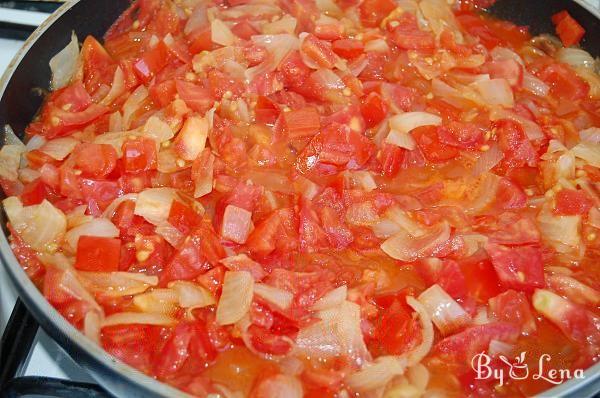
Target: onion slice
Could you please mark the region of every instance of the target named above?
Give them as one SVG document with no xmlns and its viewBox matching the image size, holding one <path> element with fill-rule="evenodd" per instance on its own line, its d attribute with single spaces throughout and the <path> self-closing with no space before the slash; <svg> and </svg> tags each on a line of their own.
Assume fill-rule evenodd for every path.
<svg viewBox="0 0 600 398">
<path fill-rule="evenodd" d="M 140 324 L 145 325 L 168 326 L 172 326 L 177 324 L 177 320 L 167 315 L 159 313 L 122 312 L 121 312 L 107 316 L 101 323 L 101 327 L 105 327 L 119 325 Z"/>
<path fill-rule="evenodd" d="M 71 80 L 76 71 L 78 62 L 79 52 L 79 48 L 78 39 L 74 31 L 72 30 L 71 39 L 67 45 L 62 50 L 52 57 L 49 63 L 52 74 L 51 86 L 53 90 L 57 90 L 67 85 Z"/>
<path fill-rule="evenodd" d="M 224 325 L 234 324 L 243 318 L 249 310 L 251 305 L 254 292 L 254 280 L 249 272 L 245 271 L 226 271 L 224 278 L 222 293 L 217 307 L 216 316 L 217 324 Z"/>
</svg>

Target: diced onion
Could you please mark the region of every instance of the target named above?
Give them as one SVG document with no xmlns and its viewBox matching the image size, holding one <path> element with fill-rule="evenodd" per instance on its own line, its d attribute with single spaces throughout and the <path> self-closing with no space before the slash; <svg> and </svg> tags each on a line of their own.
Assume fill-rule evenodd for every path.
<svg viewBox="0 0 600 398">
<path fill-rule="evenodd" d="M 25 147 L 25 146 L 19 137 L 15 134 L 13 129 L 12 128 L 8 123 L 4 127 L 4 133 L 5 131 L 4 140 L 4 145 L 15 145 L 23 147 Z"/>
<path fill-rule="evenodd" d="M 82 236 L 106 237 L 111 238 L 118 237 L 120 233 L 119 229 L 109 220 L 105 218 L 97 218 L 71 229 L 66 233 L 65 238 L 70 247 L 74 250 L 77 248 L 78 239 Z"/>
<path fill-rule="evenodd" d="M 367 42 L 364 47 L 364 51 L 367 52 L 373 52 L 386 53 L 391 50 L 390 49 L 388 44 L 385 39 L 375 39 Z"/>
<path fill-rule="evenodd" d="M 582 66 L 593 70 L 596 65 L 596 60 L 586 51 L 582 49 L 570 47 L 571 48 L 561 48 L 557 51 L 556 56 L 558 60 L 574 67 Z"/>
<path fill-rule="evenodd" d="M 235 36 L 228 27 L 222 20 L 218 19 L 214 19 L 211 23 L 211 36 L 212 42 L 221 45 L 226 46 L 230 46 L 234 44 L 235 40 Z"/>
<path fill-rule="evenodd" d="M 283 58 L 291 51 L 298 49 L 299 45 L 299 40 L 295 35 L 287 34 L 280 34 L 278 35 L 260 35 L 252 36 L 252 41 L 256 44 L 261 45 L 266 48 L 270 55 L 267 59 L 260 64 L 247 69 L 245 75 L 248 83 L 258 76 L 271 72 L 277 68 Z"/>
<path fill-rule="evenodd" d="M 18 172 L 21 161 L 21 156 L 25 150 L 25 146 L 21 145 L 4 145 L 0 150 L 0 177 L 10 181 L 17 181 L 18 177 Z"/>
<path fill-rule="evenodd" d="M 594 167 L 600 168 L 600 143 L 581 142 L 571 149 L 572 153 L 577 157 L 584 160 L 590 165 Z"/>
<path fill-rule="evenodd" d="M 252 225 L 252 213 L 242 208 L 236 206 L 230 205 L 225 208 L 221 231 L 221 236 L 225 239 L 241 244 L 245 243 L 250 233 Z"/>
<path fill-rule="evenodd" d="M 176 190 L 169 188 L 150 188 L 139 193 L 134 212 L 134 214 L 144 217 L 149 222 L 155 225 L 159 225 L 166 222 L 170 211 L 171 205 L 176 195 Z"/>
<path fill-rule="evenodd" d="M 579 136 L 582 141 L 588 142 L 594 144 L 600 144 L 600 128 L 598 127 L 590 127 L 590 128 L 583 130 L 579 131 Z"/>
<path fill-rule="evenodd" d="M 134 115 L 144 101 L 148 96 L 148 90 L 144 85 L 140 85 L 127 99 L 123 105 L 122 109 L 123 113 L 122 121 L 122 125 L 124 129 L 129 129 L 131 125 L 133 115 Z M 120 153 L 120 147 L 116 150 Z"/>
<path fill-rule="evenodd" d="M 57 90 L 67 85 L 75 73 L 77 68 L 79 53 L 79 48 L 78 39 L 73 30 L 71 36 L 71 40 L 62 50 L 52 57 L 49 63 L 51 69 L 52 75 L 51 85 L 53 90 Z"/>
<path fill-rule="evenodd" d="M 403 210 L 398 206 L 392 206 L 385 212 L 385 217 L 395 223 L 407 232 L 413 236 L 420 236 L 425 233 L 425 229 L 422 225 L 415 221 Z"/>
<path fill-rule="evenodd" d="M 107 106 L 111 104 L 122 94 L 123 94 L 126 88 L 125 85 L 125 75 L 121 67 L 117 67 L 115 71 L 110 91 L 107 94 L 101 101 L 100 103 Z"/>
<path fill-rule="evenodd" d="M 110 297 L 119 297 L 143 293 L 149 288 L 158 284 L 158 276 L 149 276 L 144 274 L 128 272 L 92 272 L 78 271 L 78 276 L 81 277 L 82 282 L 90 292 Z"/>
<path fill-rule="evenodd" d="M 438 126 L 442 124 L 442 120 L 439 116 L 426 112 L 407 112 L 402 114 L 396 115 L 389 119 L 389 124 L 391 129 L 401 132 L 409 132 L 418 127 L 430 125 Z"/>
<path fill-rule="evenodd" d="M 432 322 L 426 309 L 421 303 L 421 302 L 410 296 L 407 296 L 406 300 L 408 305 L 416 311 L 419 316 L 421 327 L 422 339 L 421 344 L 406 354 L 408 361 L 408 366 L 413 366 L 422 361 L 430 351 L 433 344 L 434 334 Z"/>
<path fill-rule="evenodd" d="M 417 237 L 412 237 L 403 231 L 389 238 L 381 244 L 381 249 L 389 256 L 397 260 L 408 262 L 431 255 L 436 249 L 440 245 L 446 242 L 450 237 L 450 227 L 448 223 L 444 222 L 427 230 L 425 235 Z"/>
<path fill-rule="evenodd" d="M 438 285 L 435 284 L 426 290 L 418 297 L 418 301 L 422 304 L 438 329 L 445 335 L 447 335 L 470 322 L 470 317 L 462 307 Z"/>
<path fill-rule="evenodd" d="M 188 19 L 184 28 L 184 34 L 188 35 L 193 32 L 208 27 L 208 22 L 209 24 L 206 7 L 206 4 L 202 2 L 198 2 Z"/>
<path fill-rule="evenodd" d="M 385 140 L 387 143 L 395 145 L 399 147 L 404 148 L 410 150 L 414 150 L 416 147 L 416 142 L 412 136 L 408 132 L 391 129 Z"/>
<path fill-rule="evenodd" d="M 514 100 L 512 88 L 506 79 L 492 79 L 488 80 L 481 80 L 471 84 L 478 92 L 481 96 L 485 104 L 493 106 L 501 106 L 509 108 L 514 106 Z"/>
<path fill-rule="evenodd" d="M 64 160 L 73 150 L 79 143 L 79 141 L 71 137 L 62 137 L 47 141 L 39 150 L 56 160 Z"/>
<path fill-rule="evenodd" d="M 251 274 L 246 271 L 226 271 L 222 289 L 222 293 L 218 303 L 216 314 L 216 320 L 218 324 L 223 325 L 234 324 L 243 318 L 249 310 L 252 301 L 254 290 L 254 281 Z"/>
<path fill-rule="evenodd" d="M 97 344 L 100 345 L 101 315 L 96 311 L 88 311 L 85 315 L 84 320 L 84 324 L 83 329 L 84 335 Z"/>
<path fill-rule="evenodd" d="M 547 284 L 555 291 L 568 298 L 575 303 L 583 305 L 587 305 L 595 307 L 600 303 L 600 292 L 593 288 L 567 275 L 555 274 L 546 277 Z"/>
<path fill-rule="evenodd" d="M 146 136 L 153 139 L 157 142 L 157 145 L 166 141 L 168 141 L 175 135 L 169 124 L 164 121 L 158 116 L 151 116 L 146 122 L 143 128 L 143 132 L 146 133 Z"/>
<path fill-rule="evenodd" d="M 175 139 L 175 148 L 182 159 L 192 161 L 200 154 L 205 147 L 206 140 L 208 135 L 208 123 L 206 119 L 198 116 L 192 116 L 187 118 L 183 126 Z"/>
<path fill-rule="evenodd" d="M 45 199 L 38 205 L 23 207 L 21 201 L 16 197 L 9 197 L 2 202 L 10 222 L 13 227 L 23 240 L 36 250 L 45 252 L 51 249 L 50 245 L 55 244 L 65 234 L 67 222 L 64 213 Z"/>
<path fill-rule="evenodd" d="M 498 145 L 494 143 L 490 147 L 488 151 L 482 152 L 481 156 L 477 160 L 473 168 L 473 175 L 478 176 L 493 169 L 503 158 L 504 156 Z"/>
<path fill-rule="evenodd" d="M 178 302 L 180 307 L 185 308 L 200 308 L 212 305 L 216 303 L 215 299 L 211 293 L 211 292 L 198 284 L 190 281 L 173 281 L 168 284 L 169 289 L 176 291 L 178 295 Z"/>
<path fill-rule="evenodd" d="M 581 215 L 564 216 L 553 214 L 552 209 L 548 207 L 544 207 L 537 217 L 537 223 L 544 241 L 561 253 L 570 253 L 578 250 L 581 243 L 580 229 L 581 227 Z"/>
<path fill-rule="evenodd" d="M 550 88 L 547 84 L 530 73 L 525 70 L 523 77 L 523 82 L 522 84 L 524 89 L 534 94 L 539 96 L 544 97 L 549 93 Z"/>
<path fill-rule="evenodd" d="M 27 141 L 26 148 L 27 151 L 33 151 L 33 150 L 41 148 L 46 142 L 46 138 L 40 135 L 34 135 Z"/>
<path fill-rule="evenodd" d="M 302 398 L 304 395 L 302 383 L 296 377 L 282 374 L 277 374 L 275 375 L 264 379 L 253 389 L 253 393 L 258 397 L 289 398 Z"/>
<path fill-rule="evenodd" d="M 176 325 L 178 321 L 170 316 L 160 313 L 151 313 L 129 312 L 120 312 L 107 316 L 100 325 L 103 327 L 121 325 L 138 324 L 145 325 L 168 326 Z"/>
<path fill-rule="evenodd" d="M 286 14 L 281 18 L 273 22 L 267 23 L 262 26 L 262 34 L 294 34 L 297 24 L 296 18 Z"/>
<path fill-rule="evenodd" d="M 254 286 L 254 293 L 271 304 L 283 310 L 287 310 L 291 306 L 293 299 L 294 295 L 286 290 L 279 289 L 269 285 L 261 283 L 256 283 Z"/>
<path fill-rule="evenodd" d="M 338 90 L 344 89 L 346 86 L 340 77 L 334 72 L 330 69 L 325 68 L 321 68 L 312 73 L 312 77 L 315 82 L 321 87 L 325 89 Z"/>
<path fill-rule="evenodd" d="M 151 291 L 136 295 L 133 299 L 133 303 L 140 311 L 147 313 L 155 313 L 172 314 L 176 311 L 179 299 L 179 296 L 177 291 L 170 289 L 153 289 Z"/>
<path fill-rule="evenodd" d="M 405 357 L 401 356 L 390 356 L 379 356 L 373 363 L 367 364 L 360 370 L 352 374 L 345 379 L 346 384 L 355 391 L 362 392 L 366 392 L 378 389 L 384 387 L 395 377 L 404 374 L 407 366 L 407 361 Z"/>
<path fill-rule="evenodd" d="M 343 285 L 330 291 L 323 296 L 312 305 L 311 310 L 315 311 L 319 311 L 329 309 L 341 305 L 347 298 L 347 294 L 348 290 L 346 285 Z"/>
</svg>

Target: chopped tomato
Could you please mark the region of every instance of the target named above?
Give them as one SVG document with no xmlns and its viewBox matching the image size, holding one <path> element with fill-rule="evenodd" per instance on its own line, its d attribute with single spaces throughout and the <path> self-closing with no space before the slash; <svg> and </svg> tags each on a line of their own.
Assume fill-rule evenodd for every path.
<svg viewBox="0 0 600 398">
<path fill-rule="evenodd" d="M 395 355 L 400 355 L 414 348 L 421 341 L 421 331 L 417 320 L 412 317 L 410 309 L 404 303 L 396 298 L 389 307 L 383 308 L 380 320 L 378 320 L 375 326 L 374 338 L 380 347 L 376 347 L 381 351 Z"/>
<path fill-rule="evenodd" d="M 120 239 L 102 237 L 88 236 L 81 236 L 78 241 L 75 268 L 82 271 L 107 272 L 119 270 L 119 259 L 121 248 L 121 243 Z"/>
<path fill-rule="evenodd" d="M 483 142 L 483 131 L 477 126 L 473 124 L 453 121 L 448 123 L 448 124 L 437 129 L 437 133 L 440 141 L 445 144 L 456 148 L 467 149 L 478 148 Z"/>
<path fill-rule="evenodd" d="M 362 1 L 359 7 L 360 17 L 362 24 L 369 27 L 375 27 L 379 25 L 386 16 L 396 8 L 396 4 L 391 0 L 366 0 Z"/>
<path fill-rule="evenodd" d="M 117 162 L 117 153 L 112 145 L 85 143 L 77 147 L 74 152 L 76 167 L 81 170 L 84 176 L 95 178 L 99 178 L 104 177 L 109 174 L 115 169 Z"/>
<path fill-rule="evenodd" d="M 169 50 L 165 43 L 161 40 L 151 49 L 145 52 L 143 56 L 135 62 L 133 66 L 138 78 L 145 82 L 149 81 L 165 67 L 169 61 Z"/>
<path fill-rule="evenodd" d="M 190 207 L 175 199 L 172 204 L 167 221 L 185 235 L 188 235 L 195 227 L 199 226 L 202 220 L 201 216 L 194 210 Z"/>
<path fill-rule="evenodd" d="M 320 66 L 326 68 L 331 68 L 335 65 L 337 58 L 329 43 L 319 39 L 315 36 L 310 34 L 304 38 L 301 48 L 304 53 Z"/>
<path fill-rule="evenodd" d="M 176 83 L 176 87 L 177 93 L 187 106 L 198 113 L 203 114 L 213 106 L 214 101 L 209 89 L 199 86 L 193 83 L 177 80 Z"/>
<path fill-rule="evenodd" d="M 564 10 L 552 16 L 552 21 L 556 28 L 556 32 L 565 47 L 568 47 L 576 45 L 581 41 L 585 33 L 585 29 L 565 10 Z"/>
<path fill-rule="evenodd" d="M 103 85 L 110 86 L 112 82 L 114 73 L 116 69 L 116 65 L 114 61 L 100 43 L 96 39 L 91 36 L 87 36 L 83 43 L 81 50 L 81 57 L 83 61 L 83 71 L 84 75 L 83 80 L 86 89 L 91 95 Z"/>
<path fill-rule="evenodd" d="M 587 214 L 589 210 L 593 207 L 593 201 L 583 190 L 563 189 L 556 194 L 555 201 L 556 201 L 555 210 L 556 213 L 562 215 L 570 215 Z"/>
<path fill-rule="evenodd" d="M 298 138 L 315 135 L 320 130 L 320 116 L 318 111 L 312 107 L 307 107 L 282 113 L 283 123 L 284 128 L 290 138 Z"/>
<path fill-rule="evenodd" d="M 458 156 L 458 151 L 454 148 L 440 141 L 438 137 L 438 128 L 434 126 L 423 126 L 415 129 L 410 133 L 414 138 L 418 146 L 427 160 L 434 163 L 443 162 L 454 158 Z"/>
<path fill-rule="evenodd" d="M 372 92 L 361 99 L 360 109 L 363 117 L 368 127 L 373 127 L 375 126 L 384 119 L 387 113 L 387 107 L 385 103 L 377 92 Z"/>
<path fill-rule="evenodd" d="M 518 290 L 531 291 L 535 288 L 545 287 L 544 273 L 541 250 L 537 247 L 529 246 L 508 247 L 496 244 L 487 244 L 486 250 L 491 258 L 495 269 L 502 284 L 508 288 L 512 288 Z"/>
<path fill-rule="evenodd" d="M 416 18 L 412 13 L 405 12 L 401 14 L 398 21 L 399 25 L 392 30 L 392 40 L 400 48 L 408 50 L 422 50 L 433 49 L 435 46 L 435 39 L 429 32 L 421 31 L 418 26 Z"/>
<path fill-rule="evenodd" d="M 507 178 L 502 178 L 499 183 L 498 190 L 496 196 L 496 201 L 501 208 L 506 209 L 519 209 L 524 208 L 527 202 L 527 197 L 525 193 L 521 187 L 509 179 Z"/>
<path fill-rule="evenodd" d="M 123 161 L 124 167 L 127 172 L 137 173 L 157 168 L 157 155 L 156 144 L 154 140 L 149 138 L 133 138 L 125 141 L 123 145 Z"/>
<path fill-rule="evenodd" d="M 570 67 L 564 64 L 555 63 L 547 66 L 540 72 L 539 77 L 550 85 L 550 91 L 555 97 L 570 100 L 579 100 L 587 97 L 589 93 L 590 87 L 588 83 L 580 78 Z"/>
<path fill-rule="evenodd" d="M 20 195 L 21 202 L 26 206 L 36 205 L 40 203 L 45 199 L 47 199 L 50 193 L 49 187 L 39 178 L 30 183 L 25 185 Z"/>
<path fill-rule="evenodd" d="M 518 292 L 514 290 L 508 290 L 494 297 L 489 300 L 490 312 L 491 317 L 497 321 L 517 324 L 523 333 L 530 333 L 536 331 L 536 322 L 526 295 L 522 292 Z"/>
<path fill-rule="evenodd" d="M 332 42 L 332 50 L 338 55 L 344 58 L 349 59 L 356 57 L 363 53 L 364 49 L 364 45 L 360 40 L 352 39 L 339 39 Z"/>
</svg>

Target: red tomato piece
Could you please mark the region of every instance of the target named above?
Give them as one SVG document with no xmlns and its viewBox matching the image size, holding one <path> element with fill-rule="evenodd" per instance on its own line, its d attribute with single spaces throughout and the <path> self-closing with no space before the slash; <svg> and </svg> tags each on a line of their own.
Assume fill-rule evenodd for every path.
<svg viewBox="0 0 600 398">
<path fill-rule="evenodd" d="M 432 259 L 422 261 L 418 266 L 417 270 L 423 278 L 428 286 L 435 284 L 440 285 L 453 299 L 461 299 L 466 297 L 467 293 L 467 287 L 466 280 L 458 263 L 453 260 L 443 260 Z"/>
<path fill-rule="evenodd" d="M 359 7 L 360 18 L 363 25 L 369 27 L 377 27 L 387 15 L 389 15 L 396 7 L 396 3 L 391 0 L 364 0 Z"/>
<path fill-rule="evenodd" d="M 552 21 L 556 27 L 556 32 L 565 47 L 577 45 L 581 40 L 585 34 L 585 29 L 565 10 L 564 10 L 552 16 Z"/>
<path fill-rule="evenodd" d="M 89 236 L 81 236 L 78 241 L 75 268 L 82 271 L 104 272 L 119 271 L 119 260 L 121 249 L 121 240 L 113 238 Z"/>
<path fill-rule="evenodd" d="M 176 87 L 177 93 L 187 106 L 198 113 L 203 114 L 213 106 L 214 100 L 210 90 L 193 83 L 177 80 L 176 83 Z"/>
<path fill-rule="evenodd" d="M 495 270 L 501 283 L 505 286 L 516 290 L 531 291 L 535 288 L 540 288 L 545 286 L 544 271 L 541 251 L 538 247 L 530 246 L 523 246 L 509 247 L 491 243 L 486 245 L 486 249 L 492 261 Z"/>
<path fill-rule="evenodd" d="M 310 34 L 304 38 L 301 47 L 302 52 L 309 57 L 320 66 L 329 69 L 333 68 L 337 60 L 337 56 L 333 51 L 329 43 L 319 39 L 315 35 Z"/>
<path fill-rule="evenodd" d="M 381 151 L 380 156 L 381 157 L 380 161 L 382 169 L 382 173 L 384 176 L 392 178 L 396 176 L 400 170 L 404 157 L 405 149 L 399 147 L 395 145 L 385 143 Z"/>
<path fill-rule="evenodd" d="M 561 189 L 556 195 L 555 199 L 556 203 L 555 208 L 555 213 L 562 215 L 583 215 L 588 213 L 593 206 L 593 201 L 583 190 Z"/>
<path fill-rule="evenodd" d="M 175 80 L 170 79 L 157 84 L 152 85 L 149 89 L 149 95 L 152 99 L 154 103 L 162 107 L 168 106 L 175 98 L 177 94 L 177 90 Z"/>
<path fill-rule="evenodd" d="M 424 127 L 419 127 L 411 131 L 411 134 L 427 160 L 434 163 L 443 162 L 457 157 L 459 153 L 458 150 L 441 142 L 438 137 L 438 128 L 435 126 L 422 126 Z"/>
<path fill-rule="evenodd" d="M 533 166 L 537 163 L 538 156 L 532 145 L 525 134 L 521 125 L 515 121 L 505 119 L 494 122 L 493 127 L 495 129 L 499 146 L 504 154 L 504 158 L 502 163 L 507 168 L 515 168 L 522 167 L 526 165 Z"/>
<path fill-rule="evenodd" d="M 161 39 L 153 48 L 143 53 L 143 56 L 136 61 L 133 66 L 138 78 L 144 82 L 148 82 L 161 71 L 170 61 L 169 57 L 170 55 L 169 49 Z"/>
<path fill-rule="evenodd" d="M 288 134 L 289 138 L 300 138 L 315 135 L 319 130 L 321 125 L 319 112 L 314 107 L 307 107 L 282 113 L 283 126 Z"/>
<path fill-rule="evenodd" d="M 25 185 L 20 195 L 21 202 L 25 206 L 37 205 L 47 198 L 49 194 L 49 187 L 43 182 L 41 178 L 38 178 L 30 183 Z"/>
<path fill-rule="evenodd" d="M 199 226 L 202 221 L 202 219 L 200 215 L 190 207 L 175 199 L 172 204 L 167 221 L 185 235 L 188 235 L 195 227 Z"/>
<path fill-rule="evenodd" d="M 368 127 L 374 127 L 386 117 L 388 109 L 385 103 L 379 94 L 375 92 L 371 92 L 366 96 L 361 98 L 360 109 L 362 115 Z"/>
<path fill-rule="evenodd" d="M 491 78 L 499 78 L 506 79 L 510 85 L 514 87 L 522 85 L 523 79 L 523 66 L 514 59 L 505 59 L 488 62 L 485 66 L 485 69 Z"/>
<path fill-rule="evenodd" d="M 157 153 L 156 144 L 153 139 L 140 137 L 127 140 L 123 143 L 123 164 L 126 172 L 138 173 L 144 171 L 156 169 L 157 165 Z"/>
<path fill-rule="evenodd" d="M 523 333 L 530 333 L 536 331 L 536 323 L 527 296 L 522 292 L 518 292 L 514 290 L 508 290 L 494 297 L 489 300 L 489 304 L 491 317 L 497 321 L 517 324 Z"/>
<path fill-rule="evenodd" d="M 547 66 L 539 73 L 539 77 L 544 81 L 550 85 L 550 91 L 555 97 L 567 100 L 577 100 L 586 98 L 589 93 L 590 87 L 588 83 L 580 78 L 570 67 L 564 64 L 555 63 Z"/>
<path fill-rule="evenodd" d="M 256 29 L 252 24 L 245 20 L 243 20 L 235 24 L 231 29 L 232 33 L 244 40 L 250 40 L 253 35 L 261 34 Z"/>
<path fill-rule="evenodd" d="M 463 149 L 471 149 L 480 147 L 483 142 L 483 132 L 479 127 L 474 124 L 454 121 L 450 121 L 447 125 L 438 127 L 437 131 L 438 137 L 441 142 L 450 146 Z"/>
<path fill-rule="evenodd" d="M 364 45 L 361 40 L 353 39 L 339 39 L 332 42 L 332 50 L 338 55 L 342 57 L 347 59 L 351 59 L 356 57 L 362 54 L 364 50 Z"/>
<path fill-rule="evenodd" d="M 393 300 L 392 304 L 382 309 L 380 317 L 375 323 L 374 342 L 381 352 L 394 355 L 399 355 L 412 349 L 421 341 L 421 329 L 417 320 L 412 317 L 412 311 L 403 302 L 401 297 Z"/>
<path fill-rule="evenodd" d="M 248 330 L 253 348 L 265 354 L 276 355 L 284 355 L 290 352 L 292 348 L 289 338 L 275 334 L 264 328 L 256 325 L 251 325 Z"/>
<path fill-rule="evenodd" d="M 521 209 L 525 207 L 527 202 L 527 197 L 523 189 L 518 185 L 509 179 L 507 178 L 502 178 L 499 183 L 498 188 L 496 195 L 496 203 L 503 209 Z"/>
<path fill-rule="evenodd" d="M 109 54 L 97 40 L 91 36 L 87 36 L 83 43 L 81 50 L 81 57 L 83 61 L 83 80 L 86 90 L 91 94 L 95 93 L 101 85 L 112 86 L 113 76 L 117 66 Z"/>
<path fill-rule="evenodd" d="M 106 176 L 114 170 L 117 164 L 117 160 L 118 156 L 116 151 L 112 145 L 104 144 L 82 143 L 75 149 L 74 154 L 75 162 L 77 169 L 81 170 L 83 175 L 94 178 L 101 178 Z"/>
<path fill-rule="evenodd" d="M 401 14 L 397 22 L 400 24 L 392 30 L 391 37 L 392 41 L 401 49 L 410 50 L 426 50 L 435 48 L 435 38 L 430 33 L 420 30 L 415 15 L 411 13 L 406 12 Z"/>
</svg>

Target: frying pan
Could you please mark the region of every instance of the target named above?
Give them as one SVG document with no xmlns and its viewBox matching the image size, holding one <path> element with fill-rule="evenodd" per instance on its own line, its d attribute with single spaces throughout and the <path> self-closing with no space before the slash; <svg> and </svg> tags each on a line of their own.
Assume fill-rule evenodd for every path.
<svg viewBox="0 0 600 398">
<path fill-rule="evenodd" d="M 34 32 L 13 60 L 0 83 L 0 126 L 10 124 L 17 134 L 22 135 L 25 127 L 33 118 L 42 102 L 39 87 L 48 89 L 51 73 L 48 64 L 50 59 L 67 44 L 73 30 L 80 39 L 90 35 L 101 37 L 112 23 L 130 4 L 130 0 L 80 0 L 64 4 Z M 5 213 L 0 212 L 0 223 L 4 231 L 0 236 L 0 259 L 22 300 L 44 330 L 79 364 L 84 367 L 101 386 L 113 395 L 120 397 L 174 397 L 187 396 L 182 392 L 157 381 L 116 360 L 86 338 L 66 321 L 43 297 L 19 265 L 10 248 L 7 238 Z M 533 35 L 552 32 L 551 15 L 565 9 L 587 30 L 581 46 L 595 56 L 600 56 L 600 13 L 578 0 L 543 0 L 533 1 L 513 0 L 499 0 L 489 11 L 494 15 L 529 27 Z M 600 362 L 585 372 L 585 378 L 566 382 L 540 395 L 546 397 L 573 396 L 584 398 L 600 392 Z M 0 129 L 0 143 L 4 143 L 4 129 Z"/>
</svg>

